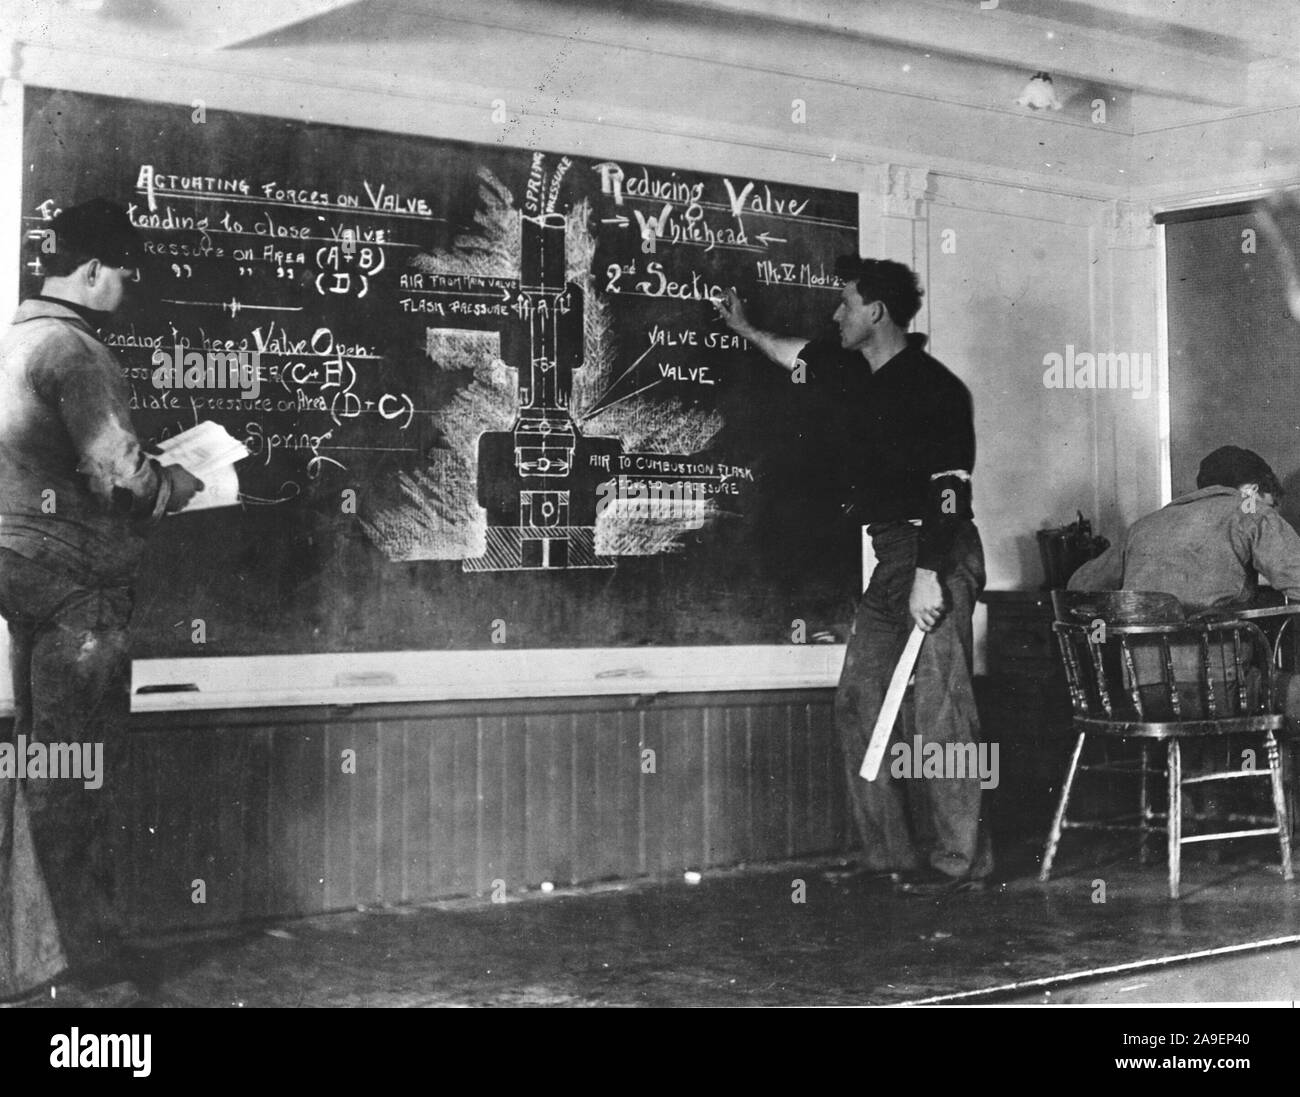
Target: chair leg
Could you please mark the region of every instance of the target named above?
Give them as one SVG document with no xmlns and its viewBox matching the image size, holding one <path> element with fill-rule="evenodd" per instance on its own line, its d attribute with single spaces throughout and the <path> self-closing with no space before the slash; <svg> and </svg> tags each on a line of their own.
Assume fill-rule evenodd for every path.
<svg viewBox="0 0 1300 1097">
<path fill-rule="evenodd" d="M 1266 738 L 1266 747 L 1269 759 L 1271 784 L 1276 818 L 1279 830 L 1279 841 L 1282 863 L 1283 877 L 1285 881 L 1293 881 L 1290 835 L 1290 823 L 1283 784 L 1282 764 L 1281 755 L 1276 738 L 1270 731 Z"/>
<path fill-rule="evenodd" d="M 1168 850 L 1170 899 L 1179 899 L 1181 857 L 1182 819 L 1181 761 L 1179 742 L 1175 737 L 1168 742 Z"/>
<path fill-rule="evenodd" d="M 1282 783 L 1284 791 L 1284 801 L 1287 807 L 1289 821 L 1294 828 L 1297 806 L 1295 764 L 1294 754 L 1281 744 L 1280 753 L 1282 768 Z M 1290 733 L 1288 728 L 1284 735 Z"/>
<path fill-rule="evenodd" d="M 1140 835 L 1139 862 L 1142 866 L 1147 864 L 1149 860 L 1148 840 L 1151 829 L 1149 823 L 1150 819 L 1149 792 L 1147 780 L 1150 766 L 1150 746 L 1144 740 L 1141 745 L 1140 798 Z"/>
<path fill-rule="evenodd" d="M 1040 882 L 1045 882 L 1049 879 L 1051 868 L 1061 837 L 1067 807 L 1073 783 L 1075 779 L 1086 735 L 1081 732 L 1078 737 L 1073 751 L 1047 843 L 1039 876 Z"/>
</svg>

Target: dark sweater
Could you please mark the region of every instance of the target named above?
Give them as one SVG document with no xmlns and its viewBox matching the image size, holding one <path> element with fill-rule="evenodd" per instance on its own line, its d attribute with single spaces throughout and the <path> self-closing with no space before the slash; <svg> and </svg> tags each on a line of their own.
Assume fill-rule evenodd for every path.
<svg viewBox="0 0 1300 1097">
<path fill-rule="evenodd" d="M 966 386 L 940 362 L 924 351 L 925 336 L 912 334 L 907 347 L 873 372 L 860 352 L 846 351 L 833 342 L 810 342 L 801 353 L 810 384 L 830 386 L 836 397 L 835 423 L 829 424 L 839 449 L 849 513 L 864 525 L 921 519 L 917 566 L 940 572 L 960 525 L 972 518 L 969 477 L 976 459 L 972 401 Z"/>
</svg>

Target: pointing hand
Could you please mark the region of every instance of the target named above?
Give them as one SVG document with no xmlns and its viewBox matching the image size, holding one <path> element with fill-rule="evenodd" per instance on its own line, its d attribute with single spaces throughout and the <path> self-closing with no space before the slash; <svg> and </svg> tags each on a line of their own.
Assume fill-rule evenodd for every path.
<svg viewBox="0 0 1300 1097">
<path fill-rule="evenodd" d="M 714 305 L 720 317 L 729 328 L 738 333 L 743 334 L 749 327 L 742 303 L 735 287 L 729 287 L 722 297 L 713 300 Z"/>
</svg>

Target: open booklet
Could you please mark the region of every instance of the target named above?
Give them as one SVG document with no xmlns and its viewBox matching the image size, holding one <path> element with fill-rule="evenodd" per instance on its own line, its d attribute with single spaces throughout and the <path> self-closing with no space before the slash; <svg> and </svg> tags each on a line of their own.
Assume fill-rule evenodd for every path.
<svg viewBox="0 0 1300 1097">
<path fill-rule="evenodd" d="M 250 455 L 248 449 L 215 421 L 205 421 L 181 433 L 158 443 L 157 447 L 161 452 L 157 459 L 162 466 L 180 465 L 204 483 L 204 489 L 196 494 L 181 512 L 239 504 L 239 482 L 234 463 Z"/>
</svg>

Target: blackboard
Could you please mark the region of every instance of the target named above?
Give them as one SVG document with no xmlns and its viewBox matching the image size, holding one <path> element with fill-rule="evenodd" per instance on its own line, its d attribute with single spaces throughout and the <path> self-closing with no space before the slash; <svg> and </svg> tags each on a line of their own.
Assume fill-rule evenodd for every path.
<svg viewBox="0 0 1300 1097">
<path fill-rule="evenodd" d="M 25 95 L 23 233 L 31 237 L 56 210 L 100 195 L 126 204 L 149 250 L 143 282 L 106 331 L 132 387 L 133 413 L 142 438 L 155 443 L 203 419 L 217 420 L 253 451 L 239 466 L 243 505 L 168 518 L 150 543 L 137 586 L 137 656 L 785 642 L 845 618 L 856 566 L 857 531 L 836 521 L 835 459 L 824 430 L 826 397 L 772 366 L 720 324 L 708 298 L 736 284 L 759 323 L 783 331 L 825 335 L 838 297 L 833 258 L 857 250 L 857 196 L 749 178 L 434 139 L 29 87 Z M 24 273 L 28 292 L 40 270 L 29 257 Z"/>
</svg>

